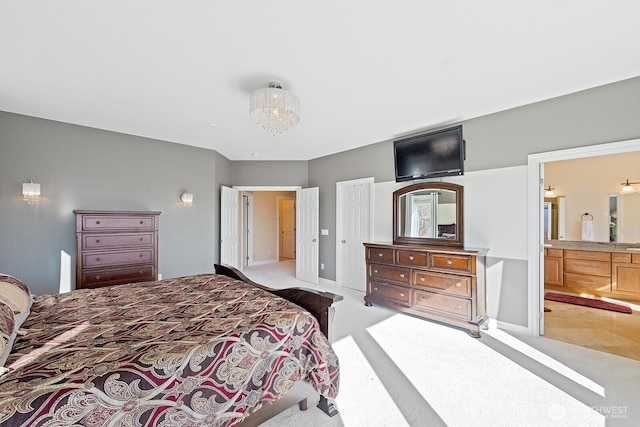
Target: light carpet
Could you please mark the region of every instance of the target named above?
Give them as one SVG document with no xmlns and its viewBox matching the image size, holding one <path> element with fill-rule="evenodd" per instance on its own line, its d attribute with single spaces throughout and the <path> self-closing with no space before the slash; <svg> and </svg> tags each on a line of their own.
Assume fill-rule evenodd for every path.
<svg viewBox="0 0 640 427">
<path fill-rule="evenodd" d="M 247 268 L 244 273 L 253 280 L 272 287 L 306 287 L 342 294 L 345 300 L 337 304 L 331 338 L 341 366 L 340 392 L 336 402 L 339 414 L 331 419 L 314 406 L 318 401 L 310 402 L 310 409 L 303 412 L 294 407 L 264 423 L 266 427 L 287 426 L 394 426 L 633 426 L 640 425 L 640 362 L 625 358 L 540 337 L 523 336 L 494 328 L 482 333 L 482 339 L 472 338 L 463 331 L 407 315 L 380 306 L 364 307 L 363 293 L 322 280 L 319 285 L 298 281 L 294 278 L 295 264 L 290 261 Z"/>
</svg>

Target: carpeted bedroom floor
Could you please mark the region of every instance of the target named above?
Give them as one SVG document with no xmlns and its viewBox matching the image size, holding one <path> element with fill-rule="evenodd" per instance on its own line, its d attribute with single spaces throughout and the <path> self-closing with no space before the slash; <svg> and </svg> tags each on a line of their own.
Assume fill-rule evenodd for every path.
<svg viewBox="0 0 640 427">
<path fill-rule="evenodd" d="M 474 339 L 462 331 L 399 313 L 379 306 L 365 307 L 362 293 L 323 280 L 317 285 L 298 281 L 294 278 L 295 264 L 289 261 L 246 268 L 244 273 L 255 281 L 278 288 L 296 286 L 315 288 L 341 294 L 345 299 L 336 306 L 332 340 L 341 365 L 341 391 L 335 402 L 340 413 L 332 418 L 327 417 L 310 402 L 310 409 L 303 413 L 294 407 L 266 422 L 265 427 L 300 426 L 368 426 L 492 426 L 640 426 L 640 361 L 614 355 L 542 337 L 532 337 L 510 333 L 494 328 L 482 333 L 482 338 Z"/>
</svg>

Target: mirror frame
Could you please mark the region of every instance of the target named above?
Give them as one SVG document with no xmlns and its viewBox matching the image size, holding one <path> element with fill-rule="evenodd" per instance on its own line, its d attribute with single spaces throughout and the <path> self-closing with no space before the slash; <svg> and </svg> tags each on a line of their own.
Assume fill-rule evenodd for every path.
<svg viewBox="0 0 640 427">
<path fill-rule="evenodd" d="M 399 189 L 393 192 L 393 244 L 402 245 L 402 244 L 411 245 L 430 245 L 464 247 L 464 227 L 463 204 L 463 186 L 457 184 L 442 182 L 425 182 L 410 185 Z M 430 189 L 440 189 L 456 192 L 456 239 L 445 239 L 418 237 L 399 236 L 399 215 L 398 208 L 400 197 L 408 193 L 419 190 L 427 190 Z"/>
</svg>

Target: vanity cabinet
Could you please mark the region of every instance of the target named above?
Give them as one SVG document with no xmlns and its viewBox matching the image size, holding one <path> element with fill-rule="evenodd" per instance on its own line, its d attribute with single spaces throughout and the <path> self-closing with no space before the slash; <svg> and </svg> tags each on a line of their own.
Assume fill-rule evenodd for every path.
<svg viewBox="0 0 640 427">
<path fill-rule="evenodd" d="M 611 253 L 607 252 L 576 250 L 564 250 L 564 284 L 566 287 L 609 292 L 611 291 Z"/>
<path fill-rule="evenodd" d="M 570 246 L 572 249 L 554 248 L 545 248 L 544 257 L 544 282 L 546 290 L 558 290 L 638 301 L 640 300 L 640 253 L 624 252 L 625 248 L 620 251 L 615 251 L 610 248 L 600 248 L 603 244 L 562 242 L 561 245 Z M 594 248 L 594 244 L 601 250 L 587 250 Z M 579 250 L 578 245 L 585 248 Z"/>
<path fill-rule="evenodd" d="M 563 286 L 563 249 L 544 248 L 544 281 L 545 285 Z"/>
<path fill-rule="evenodd" d="M 135 282 L 156 280 L 158 260 L 158 225 L 160 212 L 102 211 L 75 210 L 77 254 L 76 267 L 76 289 L 100 287 Z"/>
<path fill-rule="evenodd" d="M 640 254 L 618 253 L 612 254 L 612 282 L 613 292 L 636 299 L 640 298 Z"/>
<path fill-rule="evenodd" d="M 377 243 L 365 243 L 365 251 L 367 270 L 367 286 L 365 298 L 365 305 L 378 304 L 396 309 L 403 312 L 465 329 L 474 337 L 480 337 L 479 331 L 488 321 L 486 309 L 485 262 L 486 250 L 476 250 L 430 246 L 404 245 Z"/>
</svg>

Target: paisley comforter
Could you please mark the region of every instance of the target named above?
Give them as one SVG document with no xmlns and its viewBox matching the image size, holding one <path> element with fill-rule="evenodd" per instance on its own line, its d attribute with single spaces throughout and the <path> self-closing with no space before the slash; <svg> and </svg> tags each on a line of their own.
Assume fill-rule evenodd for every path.
<svg viewBox="0 0 640 427">
<path fill-rule="evenodd" d="M 338 360 L 325 336 L 321 333 L 315 318 L 294 304 L 243 282 L 219 275 L 207 274 L 167 280 L 76 291 L 60 295 L 36 297 L 29 317 L 23 326 L 27 333 L 16 340 L 6 366 L 11 370 L 0 378 L 0 426 L 59 426 L 64 425 L 113 426 L 225 426 L 240 421 L 268 401 L 278 399 L 300 379 L 309 381 L 320 394 L 332 399 L 337 394 L 339 378 Z"/>
</svg>

